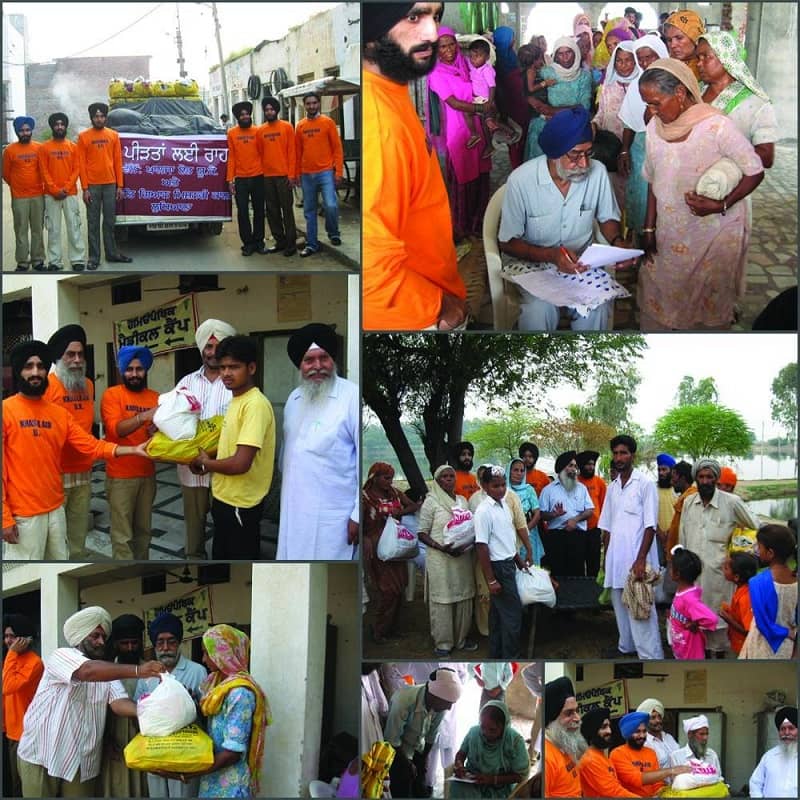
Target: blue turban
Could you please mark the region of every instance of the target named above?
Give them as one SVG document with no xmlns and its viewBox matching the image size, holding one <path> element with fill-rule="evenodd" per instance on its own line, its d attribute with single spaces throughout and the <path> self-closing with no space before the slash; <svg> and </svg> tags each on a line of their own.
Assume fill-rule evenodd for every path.
<svg viewBox="0 0 800 800">
<path fill-rule="evenodd" d="M 666 453 L 661 453 L 657 455 L 656 461 L 658 466 L 666 466 L 671 468 L 675 466 L 676 462 L 675 458 L 670 455 Z"/>
<path fill-rule="evenodd" d="M 156 617 L 150 624 L 148 631 L 149 637 L 154 646 L 159 633 L 172 633 L 180 642 L 183 638 L 183 625 L 179 618 L 169 612 L 164 612 Z"/>
<path fill-rule="evenodd" d="M 19 133 L 23 124 L 28 124 L 32 131 L 35 127 L 35 121 L 33 117 L 27 116 L 19 116 L 13 119 L 13 126 L 15 133 Z"/>
<path fill-rule="evenodd" d="M 125 372 L 130 363 L 133 359 L 139 359 L 146 370 L 149 370 L 153 362 L 153 356 L 149 348 L 141 346 L 132 346 L 128 345 L 120 348 L 117 358 L 118 365 L 120 372 Z"/>
<path fill-rule="evenodd" d="M 545 125 L 538 137 L 538 142 L 542 150 L 549 159 L 557 159 L 579 144 L 592 141 L 593 135 L 588 112 L 582 107 L 565 109 L 555 114 Z"/>
<path fill-rule="evenodd" d="M 627 740 L 638 728 L 642 724 L 647 724 L 650 717 L 649 713 L 635 711 L 624 715 L 619 721 L 619 729 L 622 736 Z"/>
</svg>

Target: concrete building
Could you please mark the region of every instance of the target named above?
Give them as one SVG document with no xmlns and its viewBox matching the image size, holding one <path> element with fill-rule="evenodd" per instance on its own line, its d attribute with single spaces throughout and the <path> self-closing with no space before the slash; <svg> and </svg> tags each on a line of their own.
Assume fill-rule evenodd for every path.
<svg viewBox="0 0 800 800">
<path fill-rule="evenodd" d="M 580 703 L 580 694 L 591 690 L 606 691 L 609 698 L 622 698 L 623 713 L 635 709 L 645 698 L 658 698 L 665 706 L 665 729 L 672 734 L 681 746 L 686 745 L 686 736 L 679 721 L 685 717 L 705 713 L 711 722 L 709 744 L 719 755 L 723 775 L 734 796 L 739 794 L 764 752 L 775 744 L 776 733 L 770 710 L 783 705 L 797 705 L 797 667 L 792 661 L 752 662 L 664 662 L 625 665 L 638 672 L 621 675 L 613 662 L 595 663 L 546 662 L 544 679 L 548 682 L 564 674 L 572 680 Z M 611 707 L 603 694 L 595 695 Z"/>
<path fill-rule="evenodd" d="M 274 722 L 267 730 L 261 777 L 261 797 L 306 797 L 309 782 L 318 778 L 321 752 L 334 735 L 343 732 L 359 737 L 359 686 L 358 571 L 355 565 L 315 564 L 237 564 L 186 567 L 182 564 L 133 564 L 122 566 L 75 564 L 3 564 L 3 610 L 26 613 L 40 625 L 43 660 L 56 648 L 66 646 L 62 631 L 64 620 L 83 606 L 102 605 L 114 619 L 122 614 L 152 615 L 182 597 L 178 607 L 192 607 L 195 628 L 184 635 L 183 655 L 200 662 L 202 631 L 222 621 L 244 630 L 251 638 L 250 670 L 269 698 Z"/>
<path fill-rule="evenodd" d="M 12 122 L 14 117 L 26 114 L 26 91 L 25 68 L 27 61 L 27 25 L 25 16 L 16 14 L 2 15 L 2 110 L 3 116 L 2 145 L 17 141 Z"/>
</svg>

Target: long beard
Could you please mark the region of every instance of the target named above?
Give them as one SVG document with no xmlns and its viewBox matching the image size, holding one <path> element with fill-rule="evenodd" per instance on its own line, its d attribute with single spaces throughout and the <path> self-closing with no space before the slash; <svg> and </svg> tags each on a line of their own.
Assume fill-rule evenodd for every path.
<svg viewBox="0 0 800 800">
<path fill-rule="evenodd" d="M 47 390 L 48 382 L 46 375 L 39 386 L 34 386 L 20 376 L 18 382 L 18 387 L 21 394 L 30 397 L 42 397 Z"/>
<path fill-rule="evenodd" d="M 298 384 L 304 399 L 309 406 L 318 406 L 324 403 L 336 378 L 335 373 L 332 373 L 329 377 L 319 382 L 314 381 L 300 376 Z"/>
<path fill-rule="evenodd" d="M 788 741 L 781 740 L 780 743 L 781 753 L 785 756 L 793 758 L 797 758 L 798 743 L 796 739 L 794 740 L 786 740 Z"/>
<path fill-rule="evenodd" d="M 385 78 L 402 83 L 406 83 L 428 74 L 436 64 L 437 56 L 436 42 L 428 43 L 432 50 L 432 54 L 429 59 L 423 62 L 416 61 L 412 55 L 414 51 L 426 49 L 425 44 L 415 46 L 408 54 L 386 34 L 378 39 L 370 49 L 368 56 L 378 67 Z"/>
<path fill-rule="evenodd" d="M 579 760 L 588 748 L 588 744 L 579 730 L 571 731 L 559 724 L 556 719 L 546 727 L 547 738 L 559 749 L 577 761 Z"/>
<path fill-rule="evenodd" d="M 667 476 L 666 478 L 658 478 L 657 481 L 658 487 L 664 489 L 672 488 L 671 477 Z"/>
<path fill-rule="evenodd" d="M 141 650 L 134 652 L 120 652 L 117 656 L 118 663 L 139 665 L 141 657 Z"/>
<path fill-rule="evenodd" d="M 573 476 L 569 476 L 564 469 L 559 475 L 559 481 L 568 493 L 575 489 L 577 482 L 577 478 Z"/>
<path fill-rule="evenodd" d="M 57 377 L 63 385 L 68 391 L 85 390 L 86 386 L 86 369 L 85 364 L 76 369 L 69 368 L 64 362 L 62 358 L 55 363 L 55 373 Z"/>
<path fill-rule="evenodd" d="M 689 747 L 694 756 L 699 759 L 704 759 L 708 748 L 707 743 L 699 741 L 695 739 L 689 739 L 688 742 Z"/>
<path fill-rule="evenodd" d="M 567 180 L 571 182 L 583 182 L 587 177 L 589 172 L 589 168 L 578 168 L 570 169 L 562 167 L 561 163 L 557 159 L 556 164 L 556 171 L 558 176 L 562 181 Z"/>
</svg>

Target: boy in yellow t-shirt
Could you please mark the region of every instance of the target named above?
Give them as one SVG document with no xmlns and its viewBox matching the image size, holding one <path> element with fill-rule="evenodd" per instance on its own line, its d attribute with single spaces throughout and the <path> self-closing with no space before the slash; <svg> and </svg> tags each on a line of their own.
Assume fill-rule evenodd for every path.
<svg viewBox="0 0 800 800">
<path fill-rule="evenodd" d="M 196 474 L 213 473 L 211 485 L 212 501 L 211 512 L 214 524 L 212 558 L 216 560 L 258 560 L 260 556 L 260 523 L 264 498 L 269 490 L 273 474 L 275 443 L 275 420 L 271 404 L 255 384 L 254 377 L 257 369 L 258 349 L 255 341 L 247 336 L 236 335 L 224 338 L 217 346 L 216 353 L 223 385 L 232 391 L 233 398 L 225 414 L 216 457 L 211 459 L 203 449 L 189 467 Z"/>
</svg>

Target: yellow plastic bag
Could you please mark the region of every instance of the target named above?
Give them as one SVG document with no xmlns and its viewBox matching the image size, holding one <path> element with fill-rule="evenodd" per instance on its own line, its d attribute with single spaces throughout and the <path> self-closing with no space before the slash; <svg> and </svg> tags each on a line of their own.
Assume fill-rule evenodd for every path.
<svg viewBox="0 0 800 800">
<path fill-rule="evenodd" d="M 369 752 L 362 756 L 361 775 L 363 797 L 377 799 L 383 797 L 384 782 L 388 777 L 390 768 L 395 758 L 395 748 L 386 741 L 374 742 Z"/>
<path fill-rule="evenodd" d="M 726 798 L 730 796 L 728 787 L 722 780 L 712 785 L 702 786 L 693 789 L 675 790 L 668 786 L 658 794 L 660 797 L 671 798 Z"/>
<path fill-rule="evenodd" d="M 756 538 L 757 530 L 738 527 L 733 529 L 729 542 L 728 551 L 729 554 L 736 552 L 743 552 L 755 554 L 756 550 Z"/>
<path fill-rule="evenodd" d="M 158 431 L 152 438 L 147 447 L 148 456 L 157 460 L 177 463 L 188 464 L 198 455 L 201 448 L 210 454 L 216 453 L 218 443 L 224 417 L 223 415 L 217 415 L 208 419 L 199 421 L 195 437 L 189 440 L 173 440 Z"/>
<path fill-rule="evenodd" d="M 214 760 L 212 739 L 196 724 L 192 724 L 169 736 L 163 737 L 146 737 L 138 733 L 123 750 L 127 768 L 148 771 L 155 769 L 183 773 L 190 773 L 203 771 L 212 765 Z"/>
</svg>

